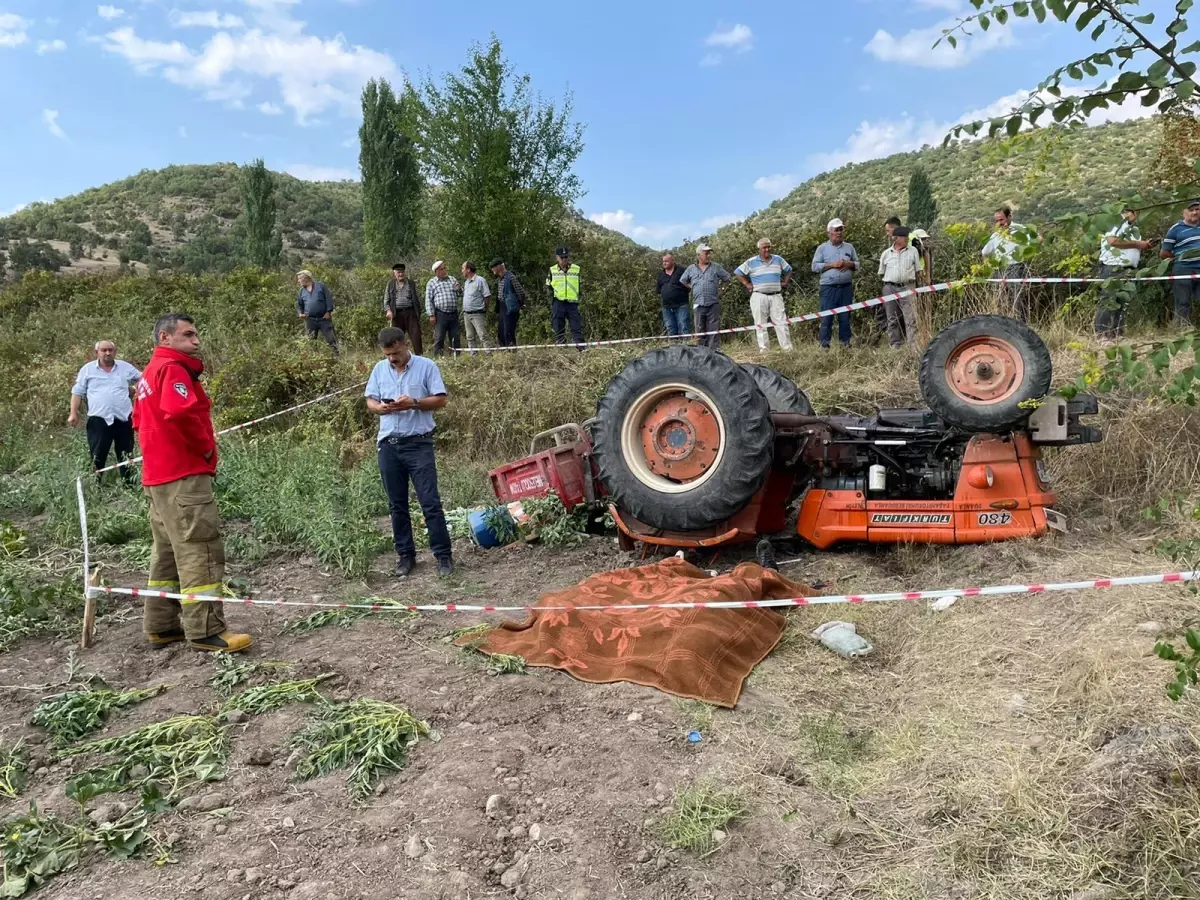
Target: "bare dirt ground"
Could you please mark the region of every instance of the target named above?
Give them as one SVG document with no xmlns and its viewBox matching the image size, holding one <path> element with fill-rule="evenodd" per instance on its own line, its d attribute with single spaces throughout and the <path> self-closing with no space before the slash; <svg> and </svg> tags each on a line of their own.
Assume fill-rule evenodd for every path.
<svg viewBox="0 0 1200 900">
<path fill-rule="evenodd" d="M 371 697 L 399 703 L 430 723 L 442 739 L 417 745 L 406 770 L 386 778 L 365 805 L 349 801 L 343 774 L 298 784 L 291 776 L 289 740 L 309 715 L 298 705 L 234 724 L 227 778 L 202 790 L 205 809 L 171 813 L 159 825 L 175 842 L 169 865 L 95 858 L 48 883 L 38 895 L 69 900 L 112 898 L 337 898 L 655 898 L 1103 898 L 1200 896 L 1200 754 L 1194 700 L 1174 705 L 1162 690 L 1170 668 L 1149 654 L 1157 634 L 1173 634 L 1198 615 L 1195 597 L 1177 586 L 1007 598 L 962 599 L 942 613 L 916 602 L 790 611 L 785 639 L 752 676 L 736 710 L 714 710 L 629 684 L 589 686 L 553 670 L 491 677 L 474 658 L 442 641 L 452 628 L 481 620 L 463 613 L 387 621 L 386 615 L 297 637 L 278 635 L 281 625 L 306 611 L 228 607 L 231 625 L 257 635 L 251 658 L 292 661 L 306 674 L 337 673 L 324 687 L 331 698 Z M 832 593 L 1053 580 L 1164 571 L 1170 566 L 1135 541 L 1088 532 L 1049 541 L 968 548 L 911 547 L 808 555 L 782 571 L 805 584 L 821 579 Z M 338 599 L 380 594 L 421 599 L 526 603 L 599 570 L 633 564 L 608 538 L 572 550 L 460 548 L 457 578 L 439 584 L 427 566 L 402 591 L 382 560 L 365 586 L 322 573 L 312 560 L 279 559 L 238 571 L 265 597 Z M 97 644 L 80 661 L 117 688 L 170 684 L 161 696 L 112 717 L 102 734 L 113 734 L 181 712 L 216 710 L 212 659 L 181 648 L 146 649 L 133 603 L 99 627 Z M 38 773 L 23 798 L 0 805 L 3 819 L 23 811 L 31 798 L 44 810 L 69 811 L 62 784 L 84 761 L 55 761 L 43 735 L 26 723 L 41 693 L 14 687 L 61 682 L 72 641 L 28 641 L 0 658 L 2 738 L 33 744 Z M 748 812 L 707 855 L 671 849 L 658 828 L 675 794 L 708 777 L 743 796 Z M 868 659 L 842 660 L 806 636 L 819 623 L 836 618 L 855 620 L 878 649 Z M 110 572 L 109 583 L 137 585 L 139 575 Z M 497 816 L 484 811 L 489 796 L 503 797 Z M 685 740 L 692 727 L 704 734 L 699 744 Z"/>
</svg>

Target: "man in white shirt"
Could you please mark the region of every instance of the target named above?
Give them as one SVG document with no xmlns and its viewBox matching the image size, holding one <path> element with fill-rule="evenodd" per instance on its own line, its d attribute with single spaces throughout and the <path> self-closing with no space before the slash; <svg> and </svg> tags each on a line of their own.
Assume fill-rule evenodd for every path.
<svg viewBox="0 0 1200 900">
<path fill-rule="evenodd" d="M 115 448 L 118 463 L 133 455 L 134 433 L 131 421 L 132 411 L 132 397 L 142 373 L 137 368 L 127 362 L 117 359 L 115 343 L 109 340 L 101 340 L 94 345 L 96 359 L 80 369 L 72 390 L 68 424 L 73 427 L 78 425 L 81 402 L 86 398 L 87 408 L 86 431 L 90 454 L 95 470 L 105 468 L 110 449 Z M 126 483 L 134 484 L 132 468 L 126 465 L 119 470 Z"/>
<path fill-rule="evenodd" d="M 896 294 L 915 289 L 918 277 L 922 270 L 922 262 L 919 252 L 908 243 L 909 230 L 903 226 L 895 226 L 892 232 L 893 245 L 881 253 L 878 273 L 882 280 L 883 295 Z M 886 314 L 888 340 L 892 349 L 899 349 L 906 340 L 909 345 L 915 345 L 917 331 L 913 296 L 905 296 L 883 304 Z"/>
<path fill-rule="evenodd" d="M 984 259 L 993 263 L 998 268 L 994 277 L 1009 279 L 1026 279 L 1029 275 L 1028 265 L 1019 259 L 1021 247 L 1032 240 L 1027 227 L 1012 222 L 1012 211 L 1007 205 L 996 209 L 993 216 L 994 230 L 980 253 Z M 1007 285 L 997 285 L 999 298 L 1009 296 L 1012 314 L 1025 322 L 1028 317 L 1027 285 L 1022 281 Z"/>
<path fill-rule="evenodd" d="M 1106 279 L 1126 277 L 1140 266 L 1142 252 L 1151 248 L 1153 242 L 1143 240 L 1136 225 L 1138 211 L 1126 205 L 1121 212 L 1123 221 L 1109 230 L 1100 240 L 1099 277 Z M 1131 284 L 1107 283 L 1101 286 L 1100 299 L 1095 318 L 1095 334 L 1104 342 L 1118 339 L 1123 333 L 1126 306 L 1135 286 Z"/>
<path fill-rule="evenodd" d="M 463 279 L 462 290 L 463 295 L 462 308 L 465 321 L 465 327 L 469 351 L 473 356 L 477 346 L 485 350 L 489 348 L 485 333 L 485 316 L 487 308 L 487 301 L 491 295 L 490 289 L 485 279 L 477 274 L 474 262 L 463 262 L 461 270 Z"/>
</svg>

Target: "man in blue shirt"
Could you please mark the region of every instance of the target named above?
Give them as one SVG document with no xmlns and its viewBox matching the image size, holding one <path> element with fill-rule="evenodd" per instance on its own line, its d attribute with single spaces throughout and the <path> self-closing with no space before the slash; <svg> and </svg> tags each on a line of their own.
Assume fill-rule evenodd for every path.
<svg viewBox="0 0 1200 900">
<path fill-rule="evenodd" d="M 300 286 L 297 297 L 297 309 L 299 317 L 305 320 L 306 332 L 311 339 L 320 334 L 329 345 L 334 355 L 338 354 L 336 335 L 332 321 L 333 299 L 327 287 L 323 282 L 315 281 L 311 272 L 305 269 L 296 274 Z"/>
<path fill-rule="evenodd" d="M 415 547 L 409 510 L 409 482 L 411 478 L 426 522 L 430 547 L 438 565 L 438 575 L 443 578 L 453 573 L 451 541 L 438 489 L 433 435 L 434 427 L 433 411 L 446 406 L 447 392 L 437 365 L 428 359 L 411 353 L 405 332 L 390 326 L 379 332 L 378 342 L 386 357 L 374 367 L 365 390 L 368 410 L 381 418 L 377 446 L 379 470 L 388 499 L 395 547 L 398 557 L 394 573 L 401 578 L 408 576 L 415 566 Z"/>
<path fill-rule="evenodd" d="M 695 309 L 695 331 L 697 335 L 697 345 L 716 350 L 720 349 L 721 335 L 716 333 L 721 327 L 721 313 L 720 290 L 722 285 L 733 278 L 719 263 L 711 262 L 712 248 L 702 241 L 697 247 L 697 263 L 690 265 L 680 278 L 680 284 L 690 288 Z"/>
<path fill-rule="evenodd" d="M 90 454 L 95 469 L 103 469 L 106 465 L 110 449 L 115 448 L 118 463 L 133 455 L 134 433 L 131 420 L 132 412 L 132 397 L 142 373 L 137 368 L 127 362 L 117 359 L 115 342 L 103 340 L 95 344 L 96 360 L 81 367 L 71 393 L 71 400 L 68 424 L 73 427 L 78 425 L 81 401 L 86 398 L 87 406 L 86 431 Z M 125 482 L 132 485 L 134 481 L 132 468 L 126 465 L 119 470 Z"/>
<path fill-rule="evenodd" d="M 498 257 L 492 260 L 490 268 L 497 279 L 497 302 L 499 346 L 517 346 L 517 329 L 521 311 L 526 303 L 526 292 L 513 273 L 508 271 L 504 260 Z"/>
<path fill-rule="evenodd" d="M 1182 221 L 1176 223 L 1168 231 L 1162 242 L 1160 257 L 1173 260 L 1172 275 L 1200 275 L 1200 199 L 1190 201 L 1184 212 Z M 1200 278 L 1184 278 L 1172 282 L 1175 321 L 1177 325 L 1186 326 L 1190 324 L 1192 311 L 1200 297 Z"/>
<path fill-rule="evenodd" d="M 848 305 L 853 302 L 853 274 L 857 270 L 859 262 L 855 247 L 844 239 L 844 224 L 840 218 L 833 218 L 827 225 L 828 240 L 816 249 L 812 263 L 812 272 L 819 274 L 819 309 L 825 311 Z M 837 313 L 839 340 L 843 347 L 848 347 L 851 340 L 850 315 L 848 311 Z M 820 346 L 824 349 L 830 348 L 832 331 L 832 316 L 821 317 L 818 335 Z"/>
<path fill-rule="evenodd" d="M 734 274 L 751 293 L 750 300 L 752 315 L 756 326 L 762 326 L 769 320 L 774 326 L 781 349 L 792 350 L 786 310 L 783 299 L 783 291 L 787 288 L 793 268 L 780 256 L 772 254 L 772 245 L 769 239 L 763 238 L 757 242 L 759 255 L 751 258 L 736 269 Z M 765 352 L 769 344 L 767 328 L 757 327 L 756 334 L 760 353 Z"/>
</svg>

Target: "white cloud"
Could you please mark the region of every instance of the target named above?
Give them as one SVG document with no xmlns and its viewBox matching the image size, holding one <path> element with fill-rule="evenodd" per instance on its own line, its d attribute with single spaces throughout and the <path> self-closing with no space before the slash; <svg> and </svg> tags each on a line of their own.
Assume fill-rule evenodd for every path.
<svg viewBox="0 0 1200 900">
<path fill-rule="evenodd" d="M 0 211 L 0 218 L 2 218 L 16 214 L 28 206 L 28 203 L 20 203 L 7 211 Z"/>
<path fill-rule="evenodd" d="M 182 125 L 180 125 L 177 130 L 177 132 L 180 138 L 187 139 L 188 133 L 186 127 Z"/>
<path fill-rule="evenodd" d="M 722 60 L 722 55 L 718 53 L 708 53 L 701 58 L 700 63 L 701 66 L 715 66 L 720 64 Z"/>
<path fill-rule="evenodd" d="M 926 145 L 939 145 L 956 124 L 989 119 L 1005 115 L 1027 102 L 1033 95 L 1033 91 L 1021 90 L 1000 98 L 980 108 L 967 111 L 952 121 L 938 121 L 928 117 L 921 119 L 905 114 L 896 119 L 863 120 L 842 147 L 834 151 L 813 153 L 806 158 L 805 170 L 815 173 L 831 170 L 847 164 L 886 157 L 898 153 L 915 151 Z M 1155 111 L 1154 107 L 1146 108 L 1134 97 L 1121 105 L 1093 111 L 1086 119 L 1088 126 L 1148 117 Z M 1081 94 L 1082 88 L 1063 92 Z"/>
<path fill-rule="evenodd" d="M 753 33 L 749 26 L 740 23 L 730 26 L 719 26 L 704 40 L 705 46 L 716 47 L 744 52 L 749 51 L 753 46 Z"/>
<path fill-rule="evenodd" d="M 954 26 L 957 20 L 947 19 L 927 28 L 913 29 L 897 37 L 880 28 L 863 49 L 880 61 L 936 69 L 952 69 L 964 66 L 983 53 L 1012 43 L 1011 26 L 995 24 L 986 32 L 976 27 L 971 35 L 957 35 L 957 46 L 952 47 L 943 37 L 943 31 Z"/>
<path fill-rule="evenodd" d="M 42 113 L 42 121 L 51 135 L 59 139 L 66 140 L 67 136 L 58 121 L 60 113 L 56 110 L 44 109 Z"/>
<path fill-rule="evenodd" d="M 31 22 L 15 14 L 0 12 L 0 48 L 15 47 L 24 44 L 28 39 L 27 31 Z"/>
<path fill-rule="evenodd" d="M 753 185 L 754 189 L 766 194 L 774 200 L 785 196 L 789 193 L 799 184 L 800 180 L 797 175 L 790 173 L 779 173 L 757 178 Z"/>
<path fill-rule="evenodd" d="M 256 79 L 275 83 L 283 106 L 290 110 L 301 125 L 329 109 L 350 116 L 357 113 L 361 86 L 372 77 L 395 78 L 398 70 L 390 56 L 366 47 L 348 44 L 340 34 L 327 40 L 304 33 L 305 24 L 290 18 L 289 10 L 296 0 L 242 0 L 251 10 L 259 26 L 239 34 L 218 31 L 199 48 L 179 42 L 143 39 L 130 27 L 117 28 L 100 40 L 106 50 L 123 58 L 141 73 L 157 72 L 172 83 L 201 93 L 205 98 L 240 105 L 252 92 L 251 82 Z"/>
<path fill-rule="evenodd" d="M 55 39 L 51 41 L 43 40 L 38 42 L 37 51 L 37 55 L 45 55 L 49 53 L 66 51 L 67 45 L 62 39 Z"/>
<path fill-rule="evenodd" d="M 741 214 L 725 214 L 707 217 L 697 221 L 672 223 L 662 222 L 637 223 L 634 214 L 622 209 L 589 214 L 589 220 L 604 227 L 620 232 L 638 242 L 657 249 L 663 249 L 679 245 L 688 239 L 712 233 L 722 226 L 743 219 Z"/>
<path fill-rule="evenodd" d="M 102 18 L 108 20 L 114 20 L 125 16 L 125 10 L 111 5 L 101 5 L 97 7 L 97 14 Z"/>
<path fill-rule="evenodd" d="M 281 115 L 284 111 L 282 108 L 271 102 L 263 102 L 257 105 L 258 110 L 265 115 L 275 116 L 276 115 Z"/>
<path fill-rule="evenodd" d="M 337 167 L 298 163 L 285 166 L 284 171 L 301 180 L 308 181 L 331 181 L 358 180 L 358 171 Z"/>
<path fill-rule="evenodd" d="M 223 29 L 239 29 L 245 26 L 244 20 L 235 15 L 219 13 L 215 11 L 195 11 L 189 12 L 176 10 L 172 10 L 169 16 L 170 23 L 177 28 L 200 27 L 216 30 Z"/>
</svg>

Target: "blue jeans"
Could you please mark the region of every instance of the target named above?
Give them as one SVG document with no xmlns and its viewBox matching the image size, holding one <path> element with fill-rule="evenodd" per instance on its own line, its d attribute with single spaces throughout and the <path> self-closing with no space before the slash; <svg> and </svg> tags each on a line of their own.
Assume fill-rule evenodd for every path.
<svg viewBox="0 0 1200 900">
<path fill-rule="evenodd" d="M 1192 315 L 1200 306 L 1200 279 L 1184 279 L 1171 282 L 1174 305 L 1174 321 L 1176 325 L 1186 326 L 1191 323 Z M 1176 267 L 1172 274 L 1192 274 L 1191 270 L 1186 270 Z"/>
<path fill-rule="evenodd" d="M 425 435 L 398 438 L 386 438 L 378 443 L 378 463 L 387 498 L 392 524 L 395 551 L 401 559 L 415 558 L 415 549 L 409 507 L 409 481 L 411 480 L 425 518 L 431 552 L 439 561 L 451 559 L 451 542 L 438 489 L 433 436 Z"/>
<path fill-rule="evenodd" d="M 569 322 L 574 344 L 580 344 L 584 343 L 582 320 L 577 302 L 572 302 L 552 300 L 551 321 L 556 344 L 565 344 L 565 325 L 568 320 Z"/>
<path fill-rule="evenodd" d="M 670 336 L 686 335 L 691 333 L 690 322 L 690 311 L 687 305 L 675 307 L 664 306 L 662 310 L 664 323 Z"/>
<path fill-rule="evenodd" d="M 500 346 L 517 346 L 517 332 L 520 316 L 520 308 L 510 311 L 506 310 L 498 315 L 501 323 L 501 329 Z"/>
<path fill-rule="evenodd" d="M 821 285 L 819 289 L 819 309 L 824 311 L 853 303 L 853 283 Z M 851 339 L 850 312 L 837 313 L 839 342 L 844 346 L 848 346 Z M 821 318 L 819 329 L 819 342 L 822 347 L 830 347 L 833 316 L 826 316 Z"/>
</svg>

